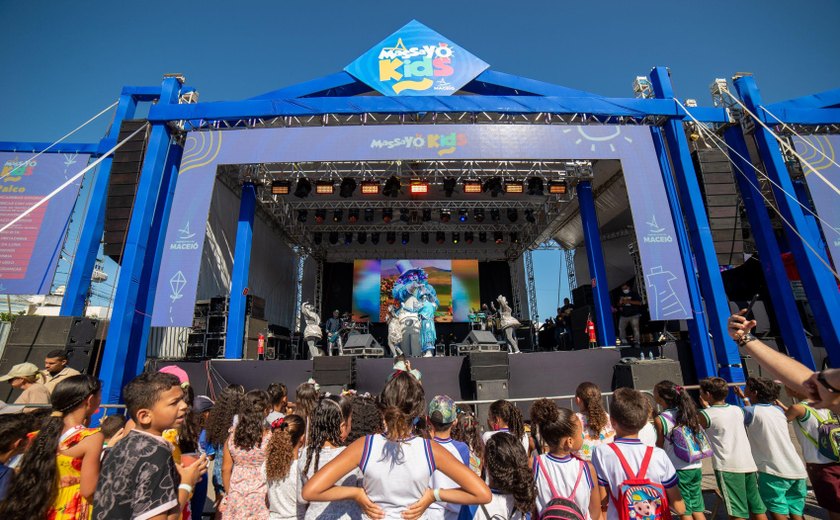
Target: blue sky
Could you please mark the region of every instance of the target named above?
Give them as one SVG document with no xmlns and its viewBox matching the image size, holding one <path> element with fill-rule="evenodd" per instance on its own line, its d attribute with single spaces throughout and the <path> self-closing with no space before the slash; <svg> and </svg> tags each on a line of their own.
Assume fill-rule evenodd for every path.
<svg viewBox="0 0 840 520">
<path fill-rule="evenodd" d="M 108 1 L 64 2 L 0 0 L 0 17 L 4 22 L 0 37 L 0 100 L 0 141 L 53 141 L 114 101 L 123 85 L 157 85 L 164 73 L 182 72 L 206 101 L 240 99 L 338 71 L 377 42 L 413 18 L 438 31 L 490 64 L 492 69 L 614 97 L 632 96 L 632 80 L 657 65 L 670 66 L 678 98 L 696 98 L 702 104 L 710 104 L 708 85 L 717 77 L 729 78 L 736 72 L 753 72 L 766 101 L 776 101 L 840 87 L 840 69 L 836 65 L 840 42 L 840 2 L 825 0 L 802 2 L 755 0 L 689 2 L 684 0 L 637 2 L 605 0 L 595 2 L 525 1 L 374 2 L 370 0 L 305 2 L 258 1 L 155 1 L 132 3 Z M 536 258 L 541 318 L 551 314 L 556 303 L 558 278 L 565 280 L 565 271 L 557 268 L 557 254 L 541 253 Z M 74 140 L 93 141 L 101 137 L 109 123 L 105 117 L 81 131 Z"/>
</svg>

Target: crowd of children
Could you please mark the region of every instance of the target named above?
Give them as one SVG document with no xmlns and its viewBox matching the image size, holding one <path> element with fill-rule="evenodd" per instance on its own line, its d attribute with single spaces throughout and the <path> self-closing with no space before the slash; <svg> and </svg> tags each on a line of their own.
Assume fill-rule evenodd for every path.
<svg viewBox="0 0 840 520">
<path fill-rule="evenodd" d="M 277 383 L 264 390 L 249 390 L 234 384 L 221 391 L 216 400 L 194 395 L 184 372 L 174 368 L 140 375 L 123 389 L 128 418 L 108 417 L 98 429 L 87 426 L 100 404 L 100 382 L 87 374 L 69 377 L 55 386 L 49 413 L 7 415 L 0 422 L 0 519 L 200 519 L 209 495 L 214 495 L 217 519 L 329 520 L 392 519 L 411 520 L 520 520 L 526 517 L 573 520 L 669 520 L 673 511 L 684 520 L 705 520 L 702 461 L 709 457 L 729 518 L 802 520 L 809 477 L 817 500 L 834 520 L 840 518 L 840 471 L 837 417 L 801 401 L 786 407 L 779 399 L 781 387 L 767 378 L 749 378 L 744 391 L 734 390 L 743 406 L 729 404 L 730 388 L 722 378 L 701 380 L 698 407 L 687 390 L 669 380 L 658 383 L 650 396 L 624 387 L 613 392 L 608 409 L 597 385 L 583 382 L 576 391 L 577 413 L 544 398 L 531 405 L 529 425 L 516 405 L 502 399 L 489 406 L 487 430 L 482 436 L 476 416 L 446 396 L 427 397 L 416 371 L 396 369 L 379 396 L 323 393 L 313 380 L 299 386 L 291 403 L 285 386 Z M 800 460 L 787 428 L 792 421 L 805 460 Z"/>
</svg>

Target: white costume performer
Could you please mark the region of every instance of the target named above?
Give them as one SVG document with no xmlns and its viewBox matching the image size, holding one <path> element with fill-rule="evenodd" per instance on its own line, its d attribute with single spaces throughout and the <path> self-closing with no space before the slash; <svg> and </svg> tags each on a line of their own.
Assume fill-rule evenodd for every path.
<svg viewBox="0 0 840 520">
<path fill-rule="evenodd" d="M 512 316 L 512 311 L 508 304 L 506 299 L 503 295 L 499 295 L 497 301 L 499 304 L 500 322 L 501 328 L 504 331 L 505 339 L 512 353 L 520 353 L 517 340 L 515 334 L 515 329 L 522 324 L 517 319 Z"/>
<path fill-rule="evenodd" d="M 302 305 L 301 310 L 305 325 L 303 336 L 309 347 L 311 357 L 316 357 L 322 355 L 316 344 L 316 342 L 321 340 L 323 336 L 320 325 L 320 317 L 315 310 L 314 306 L 305 301 Z"/>
<path fill-rule="evenodd" d="M 403 353 L 400 347 L 403 335 L 403 329 L 398 316 L 399 312 L 393 305 L 389 305 L 386 320 L 388 328 L 388 336 L 387 338 L 388 346 L 393 356 L 395 357 Z"/>
</svg>

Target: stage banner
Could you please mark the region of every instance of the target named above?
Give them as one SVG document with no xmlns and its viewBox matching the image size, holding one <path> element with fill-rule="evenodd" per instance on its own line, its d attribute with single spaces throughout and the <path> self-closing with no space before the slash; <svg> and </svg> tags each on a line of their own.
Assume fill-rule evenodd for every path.
<svg viewBox="0 0 840 520">
<path fill-rule="evenodd" d="M 349 65 L 344 70 L 385 96 L 447 96 L 456 92 L 490 66 L 446 38 L 413 19 L 403 27 L 372 48 Z"/>
<path fill-rule="evenodd" d="M 470 125 L 353 126 L 282 128 L 191 132 L 188 136 L 176 189 L 159 276 L 152 321 L 153 326 L 191 326 L 198 276 L 213 185 L 218 165 L 290 162 L 469 159 L 520 160 L 583 160 L 620 159 L 627 186 L 647 288 L 651 318 L 655 320 L 691 319 L 686 280 L 659 164 L 648 126 L 486 125 Z"/>
<path fill-rule="evenodd" d="M 81 178 L 0 234 L 0 294 L 49 294 L 67 226 L 81 185 Z M 45 153 L 37 157 L 33 154 L 0 152 L 0 227 L 8 223 L 38 202 L 87 166 L 89 158 L 88 154 L 63 154 Z"/>
<path fill-rule="evenodd" d="M 835 186 L 840 186 L 840 169 L 837 165 L 840 148 L 840 135 L 813 135 L 811 136 L 795 137 L 793 141 L 796 151 L 812 166 L 813 170 L 803 163 L 802 166 L 805 177 L 816 211 L 820 218 L 819 222 L 832 257 L 836 263 L 840 257 L 840 206 L 837 192 L 828 186 L 821 176 Z"/>
</svg>

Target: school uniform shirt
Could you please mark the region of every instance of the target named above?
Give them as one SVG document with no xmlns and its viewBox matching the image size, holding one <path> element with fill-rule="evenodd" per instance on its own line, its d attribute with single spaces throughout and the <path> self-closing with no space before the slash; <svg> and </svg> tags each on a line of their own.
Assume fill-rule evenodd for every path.
<svg viewBox="0 0 840 520">
<path fill-rule="evenodd" d="M 786 479 L 806 479 L 807 475 L 804 464 L 797 454 L 789 433 L 787 420 L 782 409 L 771 404 L 757 404 L 752 406 L 745 407 L 745 423 L 750 441 L 752 455 L 758 471 Z"/>
<path fill-rule="evenodd" d="M 822 455 L 817 447 L 819 422 L 815 414 L 819 415 L 823 420 L 827 419 L 829 414 L 829 410 L 819 409 L 814 409 L 807 405 L 805 414 L 802 418 L 797 419 L 793 429 L 801 447 L 803 456 L 805 463 L 812 464 L 831 464 L 836 462 Z M 808 404 L 804 401 L 798 404 L 804 405 Z M 812 438 L 810 439 L 804 434 L 806 433 Z"/>
<path fill-rule="evenodd" d="M 470 516 L 473 520 L 524 520 L 525 517 L 521 511 L 513 509 L 515 502 L 513 496 L 509 494 L 505 494 L 500 491 L 491 489 L 492 495 L 492 499 L 490 503 L 482 506 L 469 506 Z"/>
<path fill-rule="evenodd" d="M 656 446 L 657 435 L 655 427 L 652 423 L 649 422 L 639 431 L 638 436 L 642 443 L 648 446 Z"/>
<path fill-rule="evenodd" d="M 442 502 L 435 502 L 428 507 L 427 511 L 427 515 L 430 520 L 457 520 L 462 507 L 460 504 L 453 504 Z M 465 443 L 451 439 L 440 439 L 436 437 L 432 440 L 445 449 L 457 459 L 469 467 L 470 454 L 469 449 Z M 452 489 L 460 487 L 458 484 L 438 470 L 436 470 L 431 477 L 429 487 L 432 489 Z"/>
<path fill-rule="evenodd" d="M 14 470 L 10 467 L 0 462 L 0 501 L 4 500 L 8 492 L 8 488 L 14 475 Z"/>
<path fill-rule="evenodd" d="M 301 489 L 300 470 L 297 459 L 291 462 L 287 476 L 283 479 L 275 480 L 269 480 L 267 483 L 267 490 L 269 505 L 269 520 L 288 520 L 304 518 L 306 509 L 306 505 L 298 502 L 298 497 Z"/>
<path fill-rule="evenodd" d="M 606 487 L 610 496 L 607 520 L 618 520 L 618 515 L 614 503 L 620 485 L 628 478 L 617 456 L 609 445 L 600 445 L 595 448 L 592 459 L 598 479 L 599 484 Z M 666 490 L 679 484 L 675 468 L 662 449 L 654 447 L 652 456 L 645 477 L 652 482 L 660 483 Z M 639 439 L 615 437 L 614 443 L 619 449 L 633 471 L 637 473 L 648 448 Z"/>
<path fill-rule="evenodd" d="M 677 413 L 677 409 L 668 409 L 659 414 L 658 419 L 662 426 L 664 441 L 662 447 L 677 471 L 698 469 L 702 468 L 702 459 L 693 463 L 686 462 L 675 454 L 674 447 L 671 436 L 675 425 L 675 420 Z"/>
<path fill-rule="evenodd" d="M 301 497 L 300 492 L 305 484 L 316 472 L 314 454 L 307 473 L 304 473 L 306 458 L 306 450 L 303 449 L 298 459 L 300 482 L 297 498 L 300 505 L 306 509 L 303 518 L 307 520 L 358 520 L 362 515 L 361 508 L 354 500 L 345 500 L 329 502 L 312 502 L 307 504 Z M 318 469 L 322 468 L 341 453 L 346 447 L 330 447 L 324 446 L 320 451 L 318 463 Z M 335 483 L 337 486 L 354 487 L 361 487 L 361 473 L 357 468 Z"/>
<path fill-rule="evenodd" d="M 726 404 L 713 405 L 701 411 L 708 421 L 709 426 L 705 430 L 709 442 L 713 451 L 712 463 L 715 470 L 736 473 L 750 473 L 758 471 L 750 447 L 750 443 L 744 425 L 744 411 L 739 407 Z"/>
<path fill-rule="evenodd" d="M 557 492 L 563 497 L 569 497 L 582 470 L 583 473 L 574 495 L 573 499 L 583 513 L 590 519 L 589 507 L 591 492 L 594 485 L 586 463 L 582 464 L 580 459 L 571 456 L 559 457 L 550 454 L 538 455 L 538 457 Z M 554 498 L 548 482 L 535 459 L 533 466 L 536 495 L 536 510 L 541 514 L 549 502 Z"/>
<path fill-rule="evenodd" d="M 510 433 L 509 428 L 500 428 L 502 429 L 487 431 L 482 434 L 482 440 L 485 445 L 490 438 L 497 433 L 504 432 Z M 522 435 L 521 442 L 525 450 L 526 456 L 529 455 L 530 450 L 529 449 L 530 446 L 528 433 L 527 432 Z"/>
</svg>

